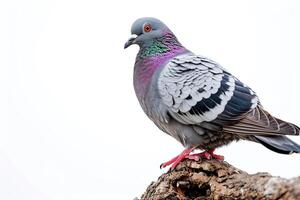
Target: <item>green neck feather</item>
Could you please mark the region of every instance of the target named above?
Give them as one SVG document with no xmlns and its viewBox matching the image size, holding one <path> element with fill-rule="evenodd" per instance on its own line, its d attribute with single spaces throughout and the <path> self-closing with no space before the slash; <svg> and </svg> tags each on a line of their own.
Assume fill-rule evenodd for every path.
<svg viewBox="0 0 300 200">
<path fill-rule="evenodd" d="M 146 45 L 148 46 L 143 46 L 140 51 L 139 56 L 143 58 L 145 57 L 149 57 L 165 53 L 171 50 L 170 49 L 170 48 L 161 42 L 159 41 L 153 41 L 149 44 Z"/>
<path fill-rule="evenodd" d="M 179 43 L 177 39 L 173 34 L 169 33 L 169 34 L 164 35 L 164 37 L 158 38 L 147 42 L 141 45 L 141 48 L 139 53 L 138 56 L 139 57 L 143 59 L 144 58 L 170 53 L 174 51 L 180 50 L 184 47 Z"/>
</svg>

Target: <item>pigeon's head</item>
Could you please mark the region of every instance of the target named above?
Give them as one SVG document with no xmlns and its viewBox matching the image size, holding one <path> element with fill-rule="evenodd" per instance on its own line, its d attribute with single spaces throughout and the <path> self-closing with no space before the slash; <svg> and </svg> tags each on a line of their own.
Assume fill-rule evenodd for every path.
<svg viewBox="0 0 300 200">
<path fill-rule="evenodd" d="M 133 36 L 126 42 L 124 47 L 125 49 L 133 44 L 138 44 L 139 46 L 151 43 L 153 40 L 162 37 L 167 33 L 171 33 L 171 32 L 165 24 L 159 20 L 155 18 L 147 17 L 143 18 L 141 18 L 136 20 L 133 24 L 131 28 L 131 32 Z"/>
</svg>

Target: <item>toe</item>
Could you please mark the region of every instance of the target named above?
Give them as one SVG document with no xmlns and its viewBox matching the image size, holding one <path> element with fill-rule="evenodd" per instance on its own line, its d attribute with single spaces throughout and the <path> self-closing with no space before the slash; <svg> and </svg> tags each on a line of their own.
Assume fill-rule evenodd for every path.
<svg viewBox="0 0 300 200">
<path fill-rule="evenodd" d="M 199 161 L 200 157 L 197 155 L 189 155 L 185 157 L 185 158 L 190 160 Z"/>
<path fill-rule="evenodd" d="M 222 161 L 224 160 L 224 156 L 220 155 L 218 155 L 214 154 L 213 157 L 213 158 L 217 160 Z"/>
</svg>

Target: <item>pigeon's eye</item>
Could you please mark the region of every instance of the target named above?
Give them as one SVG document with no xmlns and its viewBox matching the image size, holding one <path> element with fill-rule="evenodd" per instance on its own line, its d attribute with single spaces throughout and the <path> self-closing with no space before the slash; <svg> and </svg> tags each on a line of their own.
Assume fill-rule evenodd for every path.
<svg viewBox="0 0 300 200">
<path fill-rule="evenodd" d="M 144 32 L 148 33 L 149 32 L 152 30 L 152 26 L 149 24 L 145 24 L 143 30 L 144 28 Z"/>
</svg>

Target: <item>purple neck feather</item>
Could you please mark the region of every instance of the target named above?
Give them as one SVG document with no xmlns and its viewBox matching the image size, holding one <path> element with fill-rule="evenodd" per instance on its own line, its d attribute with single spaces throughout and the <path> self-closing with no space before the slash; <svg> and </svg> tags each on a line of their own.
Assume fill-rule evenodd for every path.
<svg viewBox="0 0 300 200">
<path fill-rule="evenodd" d="M 168 61 L 172 58 L 178 55 L 188 52 L 188 50 L 183 47 L 177 40 L 173 33 L 169 32 L 159 40 L 156 40 L 154 45 L 159 45 L 160 48 L 156 48 L 152 46 L 144 47 L 142 46 L 137 56 L 135 65 L 134 70 L 134 86 L 138 97 L 140 98 L 144 96 L 151 81 L 153 74 L 163 66 Z M 144 55 L 145 52 L 151 55 Z"/>
</svg>

